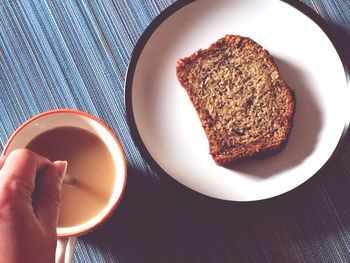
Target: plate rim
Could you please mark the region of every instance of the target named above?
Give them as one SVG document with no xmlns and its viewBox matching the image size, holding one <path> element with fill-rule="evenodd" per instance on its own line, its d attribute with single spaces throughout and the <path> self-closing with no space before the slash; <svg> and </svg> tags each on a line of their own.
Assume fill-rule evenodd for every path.
<svg viewBox="0 0 350 263">
<path fill-rule="evenodd" d="M 264 198 L 248 200 L 237 200 L 223 199 L 205 194 L 182 183 L 166 172 L 154 158 L 150 153 L 143 141 L 138 128 L 136 122 L 132 105 L 132 98 L 133 82 L 137 65 L 143 50 L 149 40 L 153 34 L 164 21 L 179 10 L 198 0 L 179 0 L 169 6 L 159 13 L 146 28 L 137 41 L 131 54 L 129 63 L 126 72 L 124 84 L 124 101 L 127 121 L 132 138 L 142 157 L 145 161 L 156 173 L 171 179 L 181 186 L 190 190 L 200 195 L 214 199 L 227 202 L 248 203 L 254 203 L 278 198 L 296 190 L 309 183 L 312 178 L 319 177 L 323 172 L 336 158 L 345 148 L 344 140 L 350 132 L 349 128 L 350 124 L 350 116 L 345 117 L 343 130 L 335 148 L 327 160 L 316 172 L 303 182 L 297 186 L 280 194 Z M 301 1 L 285 0 L 276 0 L 284 3 L 295 9 L 308 18 L 317 25 L 328 38 L 335 50 L 339 58 L 343 68 L 346 80 L 344 87 L 349 95 L 350 92 L 350 68 L 347 68 L 344 57 L 343 57 L 335 39 L 332 35 L 330 25 L 318 14 L 308 6 Z"/>
</svg>

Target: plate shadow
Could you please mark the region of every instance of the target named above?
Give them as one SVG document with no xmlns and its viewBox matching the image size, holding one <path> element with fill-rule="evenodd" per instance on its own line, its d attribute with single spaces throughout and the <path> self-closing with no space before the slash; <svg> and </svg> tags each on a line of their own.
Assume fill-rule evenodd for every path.
<svg viewBox="0 0 350 263">
<path fill-rule="evenodd" d="M 303 162 L 306 158 L 312 154 L 318 141 L 319 132 L 322 128 L 323 124 L 322 119 L 322 109 L 315 95 L 316 90 L 310 86 L 307 75 L 297 66 L 288 61 L 282 59 L 278 57 L 274 56 L 274 60 L 281 74 L 281 76 L 294 91 L 296 99 L 296 110 L 294 118 L 294 122 L 288 142 L 285 148 L 281 151 L 275 154 L 262 159 L 254 159 L 248 160 L 232 165 L 228 169 L 237 171 L 262 178 L 266 178 L 274 175 L 278 173 L 289 169 Z"/>
</svg>

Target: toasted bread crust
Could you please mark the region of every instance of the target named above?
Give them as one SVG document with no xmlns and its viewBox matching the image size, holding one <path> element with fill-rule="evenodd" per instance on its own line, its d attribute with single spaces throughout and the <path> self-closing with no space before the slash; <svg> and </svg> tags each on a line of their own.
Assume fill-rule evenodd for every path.
<svg viewBox="0 0 350 263">
<path fill-rule="evenodd" d="M 177 79 L 186 91 L 199 116 L 209 142 L 210 153 L 217 164 L 222 165 L 227 165 L 235 161 L 280 150 L 286 143 L 292 127 L 295 108 L 295 98 L 294 93 L 280 76 L 277 68 L 270 54 L 252 39 L 236 35 L 227 35 L 213 44 L 207 49 L 199 50 L 190 56 L 179 60 L 176 66 Z M 242 96 L 233 98 L 237 92 L 242 92 Z M 256 91 L 259 100 L 252 91 Z M 235 105 L 234 109 L 227 105 Z M 244 81 L 240 81 L 241 75 Z M 205 85 L 208 81 L 211 85 Z M 254 80 L 257 84 L 254 87 Z M 201 73 L 205 71 L 210 73 Z M 220 75 L 221 79 L 216 77 Z"/>
</svg>

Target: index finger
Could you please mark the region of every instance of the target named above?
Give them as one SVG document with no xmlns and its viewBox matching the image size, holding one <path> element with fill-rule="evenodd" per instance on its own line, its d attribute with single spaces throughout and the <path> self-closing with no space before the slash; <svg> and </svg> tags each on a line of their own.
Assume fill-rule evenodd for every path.
<svg viewBox="0 0 350 263">
<path fill-rule="evenodd" d="M 19 149 L 15 150 L 8 155 L 0 171 L 0 186 L 9 185 L 13 184 L 14 185 L 19 185 L 24 186 L 25 190 L 30 192 L 30 194 L 33 192 L 35 183 L 35 178 L 38 172 L 46 166 L 52 162 L 46 158 L 42 157 L 27 149 Z"/>
</svg>

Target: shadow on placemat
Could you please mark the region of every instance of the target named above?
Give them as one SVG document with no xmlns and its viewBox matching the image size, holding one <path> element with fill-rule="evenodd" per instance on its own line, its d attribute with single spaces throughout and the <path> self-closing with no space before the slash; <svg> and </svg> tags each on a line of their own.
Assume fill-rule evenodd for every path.
<svg viewBox="0 0 350 263">
<path fill-rule="evenodd" d="M 203 196 L 173 182 L 165 186 L 153 180 L 145 174 L 129 166 L 129 179 L 125 195 L 120 206 L 112 217 L 101 228 L 90 234 L 80 238 L 79 242 L 90 243 L 99 248 L 103 255 L 117 259 L 121 262 L 289 262 L 304 261 L 322 253 L 321 249 L 323 245 L 329 248 L 323 248 L 333 253 L 334 248 L 328 244 L 327 238 L 350 226 L 350 204 L 346 198 L 348 193 L 349 178 L 341 168 L 340 160 L 335 160 L 334 164 L 326 170 L 327 175 L 320 175 L 297 189 L 283 196 L 263 201 L 248 203 L 242 203 L 222 201 Z M 320 248 L 305 245 L 316 239 Z"/>
</svg>

